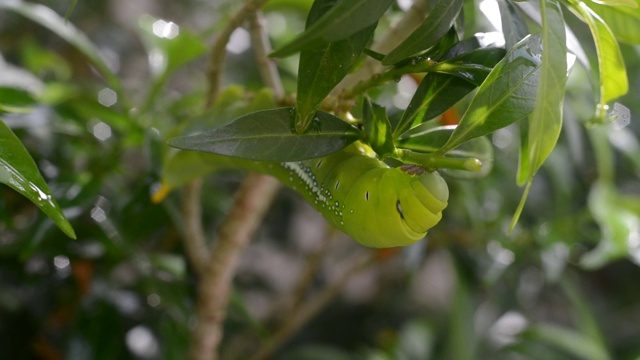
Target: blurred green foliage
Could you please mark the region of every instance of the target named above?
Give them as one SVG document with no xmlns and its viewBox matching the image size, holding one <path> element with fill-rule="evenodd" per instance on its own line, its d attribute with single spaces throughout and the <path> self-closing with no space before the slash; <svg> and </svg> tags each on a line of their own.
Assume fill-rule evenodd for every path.
<svg viewBox="0 0 640 360">
<path fill-rule="evenodd" d="M 197 279 L 183 252 L 179 189 L 169 194 L 161 204 L 151 198 L 165 185 L 176 189 L 190 179 L 212 173 L 217 167 L 207 161 L 208 154 L 178 152 L 166 146 L 166 138 L 227 123 L 236 117 L 273 106 L 268 90 L 263 89 L 251 50 L 230 52 L 224 70 L 225 90 L 211 109 L 205 109 L 206 55 L 211 35 L 219 31 L 236 6 L 232 1 L 139 2 L 116 1 L 32 3 L 0 0 L 0 118 L 8 129 L 0 131 L 0 158 L 21 157 L 26 153 L 6 154 L 22 145 L 29 153 L 57 204 L 50 219 L 36 205 L 7 186 L 0 187 L 0 350 L 14 359 L 185 359 L 194 318 Z M 614 25 L 612 32 L 618 36 L 631 90 L 605 115 L 617 118 L 612 124 L 596 126 L 589 122 L 604 90 L 597 75 L 597 53 L 585 24 L 566 10 L 564 15 L 584 49 L 586 63 L 574 65 L 567 81 L 562 130 L 556 147 L 531 184 L 528 201 L 513 232 L 506 233 L 522 193 L 516 182 L 520 134 L 514 126 L 501 128 L 488 136 L 496 148 L 490 175 L 478 180 L 448 179 L 452 195 L 443 220 L 426 241 L 405 249 L 398 255 L 367 269 L 350 281 L 339 297 L 285 344 L 275 357 L 283 359 L 636 359 L 640 354 L 640 291 L 635 282 L 640 273 L 640 157 L 639 135 L 640 52 L 637 41 L 625 28 L 638 28 L 638 8 L 620 13 L 598 4 L 593 9 Z M 223 359 L 247 358 L 273 336 L 274 324 L 288 320 L 278 301 L 293 296 L 298 276 L 316 258 L 323 254 L 304 301 L 309 301 L 348 268 L 351 252 L 367 251 L 338 236 L 323 249 L 325 223 L 290 191 L 283 192 L 242 261 L 225 328 Z M 272 1 L 264 8 L 273 44 L 284 45 L 301 31 L 312 1 Z M 212 235 L 231 205 L 233 192 L 242 176 L 235 171 L 208 175 L 203 200 L 205 230 Z M 473 1 L 465 1 L 465 33 L 494 31 Z M 388 109 L 391 123 L 397 124 L 400 109 L 390 100 L 401 92 L 393 82 L 369 94 Z M 287 93 L 296 91 L 296 60 L 278 61 Z M 384 31 L 402 12 L 395 3 L 376 31 Z M 69 239 L 55 225 L 65 229 L 67 218 L 78 240 Z"/>
</svg>

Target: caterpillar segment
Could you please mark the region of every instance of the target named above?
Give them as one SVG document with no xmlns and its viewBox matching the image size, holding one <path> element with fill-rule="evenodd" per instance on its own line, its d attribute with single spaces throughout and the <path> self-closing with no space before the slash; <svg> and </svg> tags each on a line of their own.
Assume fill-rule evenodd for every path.
<svg viewBox="0 0 640 360">
<path fill-rule="evenodd" d="M 437 172 L 425 172 L 419 175 L 411 175 L 398 168 L 392 168 L 376 158 L 375 154 L 367 145 L 356 143 L 339 152 L 321 159 L 276 164 L 266 163 L 258 165 L 264 172 L 272 175 L 301 194 L 330 222 L 361 244 L 369 247 L 384 248 L 410 245 L 424 238 L 428 230 L 438 223 L 447 204 L 449 194 L 447 184 Z"/>
</svg>

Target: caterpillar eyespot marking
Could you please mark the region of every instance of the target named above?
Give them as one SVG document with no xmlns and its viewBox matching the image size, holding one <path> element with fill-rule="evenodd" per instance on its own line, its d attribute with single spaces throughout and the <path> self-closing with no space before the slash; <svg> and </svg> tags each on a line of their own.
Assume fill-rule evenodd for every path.
<svg viewBox="0 0 640 360">
<path fill-rule="evenodd" d="M 401 218 L 404 219 L 404 216 L 401 204 L 399 200 L 397 200 L 396 204 L 396 208 Z"/>
</svg>

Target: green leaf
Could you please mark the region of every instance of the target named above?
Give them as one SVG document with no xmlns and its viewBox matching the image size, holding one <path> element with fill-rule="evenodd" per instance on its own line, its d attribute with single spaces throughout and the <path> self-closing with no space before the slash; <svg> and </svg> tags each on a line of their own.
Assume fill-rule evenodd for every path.
<svg viewBox="0 0 640 360">
<path fill-rule="evenodd" d="M 588 6 L 605 21 L 619 41 L 631 44 L 640 44 L 640 12 L 637 8 L 638 4 L 636 1 L 636 7 L 634 8 L 627 6 L 603 6 L 591 1 Z"/>
<path fill-rule="evenodd" d="M 426 121 L 440 115 L 476 88 L 473 84 L 456 76 L 436 73 L 429 73 L 423 78 L 402 117 L 394 129 L 394 138 L 398 138 L 410 128 L 416 121 Z"/>
<path fill-rule="evenodd" d="M 506 49 L 509 49 L 529 34 L 529 32 L 525 21 L 516 7 L 510 1 L 504 0 L 499 0 L 498 3 L 500 11 L 502 27 L 502 31 L 505 39 L 505 45 Z"/>
<path fill-rule="evenodd" d="M 100 52 L 88 38 L 80 31 L 50 8 L 43 5 L 30 3 L 19 0 L 0 0 L 0 9 L 6 9 L 17 13 L 33 21 L 50 30 L 68 42 L 88 58 L 96 68 L 107 80 L 112 87 L 118 92 L 122 87 L 120 81 L 111 69 L 109 65 L 100 54 Z"/>
<path fill-rule="evenodd" d="M 384 157 L 388 155 L 393 154 L 394 146 L 391 134 L 391 125 L 386 112 L 385 108 L 377 104 L 371 102 L 368 97 L 364 99 L 363 108 L 363 114 L 365 138 L 370 147 L 381 157 Z"/>
<path fill-rule="evenodd" d="M 524 39 L 513 47 L 495 67 L 478 90 L 456 129 L 447 143 L 439 151 L 445 153 L 470 139 L 488 134 L 494 131 L 507 126 L 529 115 L 534 108 L 539 73 L 541 52 L 541 38 L 538 34 Z"/>
<path fill-rule="evenodd" d="M 563 104 L 567 74 L 567 66 L 566 55 L 567 51 L 563 17 L 560 6 L 555 0 L 541 0 L 543 32 L 542 33 L 543 45 L 542 62 L 535 106 L 529 121 L 529 158 L 530 162 L 529 179 L 533 176 L 551 152 L 555 146 L 562 127 Z"/>
<path fill-rule="evenodd" d="M 331 91 L 347 74 L 353 68 L 373 34 L 377 23 L 365 28 L 342 40 L 329 42 L 312 48 L 306 48 L 301 51 L 298 77 L 295 126 L 296 132 L 303 133 L 311 123 L 316 109 L 323 100 Z M 314 22 L 323 14 L 327 1 L 316 1 L 309 14 L 307 22 L 307 28 L 312 27 Z"/>
<path fill-rule="evenodd" d="M 35 163 L 20 141 L 10 129 L 0 120 L 0 183 L 4 183 L 32 201 L 41 210 L 54 221 L 59 228 L 68 236 L 74 239 L 76 238 L 74 231 L 61 209 L 51 195 L 50 191 L 41 175 Z"/>
<path fill-rule="evenodd" d="M 439 0 L 435 5 L 423 23 L 419 26 L 402 42 L 385 57 L 382 62 L 383 65 L 392 65 L 399 62 L 404 59 L 417 54 L 428 49 L 437 43 L 449 30 L 453 25 L 462 7 L 463 0 Z"/>
<path fill-rule="evenodd" d="M 636 8 L 640 7 L 640 6 L 637 1 L 638 0 L 595 0 L 594 2 L 604 5 L 609 6 L 624 6 L 632 8 Z"/>
<path fill-rule="evenodd" d="M 360 138 L 360 134 L 358 130 L 337 117 L 324 112 L 318 111 L 310 130 L 304 134 L 296 134 L 291 131 L 291 118 L 294 112 L 294 108 L 281 108 L 255 112 L 241 117 L 227 125 L 195 135 L 173 138 L 169 140 L 169 145 L 180 149 L 200 151 L 241 158 L 264 161 L 296 161 L 325 156 L 337 151 Z"/>
<path fill-rule="evenodd" d="M 524 143 L 526 147 L 521 150 L 527 152 L 521 162 L 522 166 L 518 170 L 518 180 L 526 179 L 527 182 L 531 182 L 535 174 L 555 147 L 562 127 L 562 112 L 567 74 L 567 65 L 566 58 L 567 50 L 564 23 L 560 6 L 555 0 L 541 0 L 540 4 L 542 19 L 542 40 L 543 44 L 542 61 L 535 105 L 528 122 L 528 140 Z M 526 200 L 526 196 L 522 196 L 521 203 L 513 217 L 511 227 L 513 229 Z"/>
<path fill-rule="evenodd" d="M 596 120 L 603 122 L 607 115 L 607 103 L 627 93 L 628 91 L 628 82 L 626 70 L 620 49 L 612 32 L 607 24 L 583 2 L 576 3 L 572 1 L 572 5 L 571 9 L 578 14 L 588 25 L 594 39 L 598 56 L 600 87 L 600 99 L 596 111 Z"/>
<path fill-rule="evenodd" d="M 475 73 L 472 77 L 478 82 L 483 82 L 490 70 L 504 55 L 504 50 L 497 48 L 480 48 L 480 43 L 476 37 L 472 37 L 456 44 L 443 56 L 442 61 L 434 67 L 434 71 L 441 71 L 442 73 L 429 73 L 421 81 L 409 105 L 394 130 L 394 137 L 398 137 L 411 127 L 417 119 L 428 120 L 440 115 L 477 87 L 469 81 L 468 76 L 463 75 L 463 67 L 474 67 Z M 444 75 L 448 73 L 456 76 Z"/>
<path fill-rule="evenodd" d="M 324 0 L 314 2 L 314 8 L 318 2 L 325 10 L 321 12 L 323 15 L 294 40 L 290 43 L 272 53 L 270 57 L 283 57 L 288 56 L 303 49 L 322 43 L 337 41 L 347 38 L 363 29 L 375 24 L 378 20 L 386 11 L 393 2 L 393 0 L 352 0 L 346 1 Z M 325 7 L 331 7 L 328 11 Z"/>
</svg>

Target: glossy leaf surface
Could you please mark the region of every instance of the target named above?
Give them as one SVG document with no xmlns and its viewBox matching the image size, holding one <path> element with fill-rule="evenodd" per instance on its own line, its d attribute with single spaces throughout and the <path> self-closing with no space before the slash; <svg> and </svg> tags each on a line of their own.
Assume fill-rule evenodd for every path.
<svg viewBox="0 0 640 360">
<path fill-rule="evenodd" d="M 607 104 L 628 92 L 628 81 L 623 58 L 616 40 L 609 26 L 598 16 L 583 2 L 578 3 L 573 3 L 572 9 L 581 16 L 584 21 L 588 24 L 595 42 L 598 58 L 600 89 L 600 98 L 596 114 L 596 121 L 603 121 L 607 115 Z"/>
<path fill-rule="evenodd" d="M 327 7 L 332 6 L 321 18 L 316 21 L 300 35 L 290 43 L 272 53 L 271 57 L 284 57 L 290 55 L 303 49 L 321 43 L 325 43 L 342 40 L 376 23 L 393 2 L 393 0 L 352 0 L 346 1 L 322 0 L 315 3 L 320 3 Z"/>
<path fill-rule="evenodd" d="M 639 3 L 632 0 L 630 1 L 635 3 L 635 7 L 619 5 L 617 6 L 608 6 L 600 5 L 601 1 L 597 2 L 589 2 L 589 7 L 605 21 L 619 41 L 631 44 L 640 44 L 640 14 Z"/>
<path fill-rule="evenodd" d="M 413 31 L 410 35 L 388 54 L 385 57 L 382 61 L 382 65 L 392 65 L 404 59 L 417 54 L 428 49 L 434 45 L 447 33 L 454 23 L 462 7 L 463 0 L 439 0 L 421 25 Z"/>
<path fill-rule="evenodd" d="M 450 139 L 439 151 L 445 153 L 470 139 L 488 134 L 496 130 L 507 126 L 521 119 L 530 114 L 534 107 L 541 61 L 541 36 L 535 35 L 526 38 L 512 48 L 494 69 L 479 89 Z"/>
<path fill-rule="evenodd" d="M 59 228 L 68 236 L 75 239 L 75 234 L 73 229 L 66 218 L 61 209 L 53 198 L 47 185 L 41 175 L 34 161 L 15 134 L 0 120 L 0 183 L 4 183 L 32 201 L 35 205 L 54 221 Z"/>
<path fill-rule="evenodd" d="M 326 156 L 343 148 L 360 137 L 360 133 L 357 129 L 338 118 L 325 112 L 318 111 L 310 128 L 305 134 L 296 134 L 291 131 L 291 118 L 294 112 L 293 108 L 281 108 L 255 112 L 241 117 L 224 126 L 203 132 L 199 134 L 169 139 L 169 145 L 185 150 L 191 150 L 207 152 L 222 155 L 262 161 L 296 161 Z"/>
<path fill-rule="evenodd" d="M 322 45 L 302 50 L 300 56 L 297 91 L 295 128 L 298 133 L 303 133 L 311 123 L 316 109 L 323 100 L 339 82 L 343 79 L 356 63 L 375 30 L 376 22 L 342 40 L 332 41 Z M 315 1 L 307 19 L 307 28 L 311 28 L 313 24 L 321 19 L 327 6 L 331 5 L 334 1 Z"/>
<path fill-rule="evenodd" d="M 521 158 L 517 179 L 522 186 L 523 181 L 531 182 L 535 174 L 555 147 L 562 127 L 563 104 L 567 74 L 567 62 L 566 57 L 567 51 L 563 17 L 559 4 L 555 1 L 542 0 L 541 5 L 542 21 L 542 36 L 543 46 L 541 72 L 538 87 L 535 106 L 528 122 L 527 141 L 523 142 Z M 511 228 L 513 228 L 519 217 L 529 192 L 526 190 L 513 217 Z"/>
</svg>

